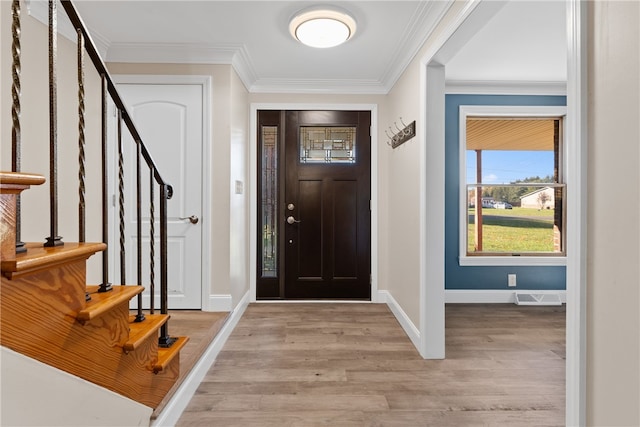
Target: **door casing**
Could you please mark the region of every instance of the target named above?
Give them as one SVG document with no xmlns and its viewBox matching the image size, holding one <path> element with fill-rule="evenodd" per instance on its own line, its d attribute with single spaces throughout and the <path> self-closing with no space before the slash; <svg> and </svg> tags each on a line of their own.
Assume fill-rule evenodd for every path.
<svg viewBox="0 0 640 427">
<path fill-rule="evenodd" d="M 202 86 L 202 165 L 201 212 L 202 218 L 211 218 L 210 198 L 211 190 L 211 165 L 210 144 L 208 143 L 211 139 L 211 96 L 212 80 L 211 76 L 191 75 L 113 75 L 113 79 L 116 84 L 167 84 L 176 85 L 185 84 Z M 206 237 L 211 235 L 211 226 L 210 221 L 202 221 L 201 228 L 202 237 L 201 258 L 201 270 L 200 274 L 201 280 L 201 311 L 219 311 L 210 302 L 212 272 L 204 260 L 210 259 L 211 247 L 204 243 L 211 240 Z M 114 178 L 109 184 L 109 194 L 115 194 L 117 186 L 116 177 L 116 144 L 112 144 L 114 149 L 109 151 L 109 176 Z M 109 211 L 109 220 L 110 238 L 112 242 L 118 242 L 117 206 L 113 206 Z M 111 244 L 109 248 L 111 259 L 120 259 L 117 255 L 118 245 Z M 114 124 L 109 126 L 110 141 L 115 141 L 115 117 L 110 116 Z M 115 263 L 111 263 L 110 277 L 115 277 Z"/>
<path fill-rule="evenodd" d="M 371 164 L 370 168 L 371 176 L 371 301 L 362 301 L 366 303 L 374 303 L 379 302 L 378 289 L 378 170 L 377 166 L 378 160 L 378 141 L 377 137 L 378 121 L 377 104 L 321 104 L 271 103 L 252 103 L 250 109 L 250 141 L 257 141 L 257 110 L 328 110 L 371 111 Z M 250 242 L 250 255 L 249 266 L 257 265 L 257 178 L 257 144 L 249 143 L 249 164 L 253 166 L 249 168 L 250 189 L 249 193 L 250 207 L 250 222 L 249 226 Z M 250 302 L 256 302 L 256 269 L 252 267 L 249 274 L 250 286 Z M 333 301 L 322 300 L 322 302 L 355 302 L 337 300 Z M 277 302 L 287 302 L 281 300 Z"/>
<path fill-rule="evenodd" d="M 370 111 L 318 110 L 268 110 L 258 112 L 258 134 L 265 128 L 277 127 L 277 165 L 278 211 L 275 215 L 277 234 L 277 276 L 262 276 L 262 255 L 257 260 L 257 299 L 322 299 L 371 300 L 370 267 L 370 237 L 371 233 L 370 184 Z M 300 146 L 301 130 L 308 126 L 353 128 L 356 132 L 356 159 L 354 163 L 315 162 L 307 163 L 300 160 Z M 262 189 L 266 183 L 262 181 L 266 166 L 262 154 L 258 159 L 258 186 Z M 262 225 L 256 232 L 260 236 L 256 243 L 262 254 Z M 263 152 L 266 143 L 259 137 L 257 143 L 259 152 Z M 261 206 L 265 201 L 260 190 L 257 195 Z M 261 208 L 257 214 L 260 219 L 265 213 Z M 283 220 L 288 216 L 295 222 L 288 222 Z M 273 216 L 273 204 L 268 211 Z"/>
</svg>

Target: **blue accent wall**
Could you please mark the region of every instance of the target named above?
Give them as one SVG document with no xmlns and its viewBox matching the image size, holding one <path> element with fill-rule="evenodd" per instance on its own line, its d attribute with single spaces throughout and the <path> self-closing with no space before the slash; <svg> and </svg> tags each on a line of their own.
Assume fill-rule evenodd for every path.
<svg viewBox="0 0 640 427">
<path fill-rule="evenodd" d="M 445 130 L 445 249 L 445 289 L 515 289 L 507 287 L 507 275 L 511 273 L 517 274 L 517 289 L 536 290 L 566 290 L 566 268 L 562 266 L 460 266 L 458 261 L 459 253 L 459 217 L 460 213 L 459 200 L 460 182 L 459 166 L 459 106 L 464 105 L 499 105 L 528 106 L 566 106 L 566 96 L 525 96 L 503 95 L 446 95 Z"/>
</svg>

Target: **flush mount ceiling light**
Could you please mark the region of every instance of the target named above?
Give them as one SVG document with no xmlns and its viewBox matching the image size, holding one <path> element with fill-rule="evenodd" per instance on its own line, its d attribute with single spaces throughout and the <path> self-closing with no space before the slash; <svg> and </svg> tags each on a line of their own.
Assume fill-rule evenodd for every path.
<svg viewBox="0 0 640 427">
<path fill-rule="evenodd" d="M 317 9 L 299 13 L 290 21 L 289 30 L 293 37 L 308 46 L 319 48 L 327 48 L 339 45 L 347 41 L 355 34 L 356 28 L 356 22 L 351 16 L 344 12 L 328 9 Z"/>
</svg>

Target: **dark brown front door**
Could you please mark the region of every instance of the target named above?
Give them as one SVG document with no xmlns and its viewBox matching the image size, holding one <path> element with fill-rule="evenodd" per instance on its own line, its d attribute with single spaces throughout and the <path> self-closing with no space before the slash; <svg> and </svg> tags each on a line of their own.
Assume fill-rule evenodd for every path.
<svg viewBox="0 0 640 427">
<path fill-rule="evenodd" d="M 289 219 L 285 224 L 285 297 L 290 298 L 351 298 L 370 299 L 370 112 L 346 111 L 288 111 L 286 115 L 285 147 L 286 169 L 285 196 L 285 217 Z"/>
<path fill-rule="evenodd" d="M 279 246 L 279 295 L 265 295 L 266 297 L 318 299 L 352 299 L 371 300 L 370 231 L 371 226 L 370 203 L 371 188 L 370 167 L 370 128 L 371 116 L 369 111 L 287 111 L 281 114 L 279 128 L 282 132 L 279 181 L 282 186 L 276 215 L 280 218 L 277 225 L 280 231 Z M 273 277 L 271 286 L 265 280 L 265 288 L 275 290 Z M 260 279 L 258 280 L 258 299 L 261 295 Z"/>
</svg>

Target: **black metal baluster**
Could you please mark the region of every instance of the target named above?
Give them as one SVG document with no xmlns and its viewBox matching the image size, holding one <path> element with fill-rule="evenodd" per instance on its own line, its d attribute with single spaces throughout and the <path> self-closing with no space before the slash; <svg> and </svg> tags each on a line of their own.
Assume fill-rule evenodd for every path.
<svg viewBox="0 0 640 427">
<path fill-rule="evenodd" d="M 79 202 L 78 212 L 79 216 L 79 237 L 78 239 L 81 243 L 86 241 L 86 212 L 85 189 L 85 111 L 84 68 L 84 38 L 81 30 L 77 29 L 77 68 L 78 90 L 78 130 L 79 134 L 78 143 L 78 161 L 79 165 L 78 178 L 79 184 L 78 188 Z M 85 301 L 90 301 L 91 297 L 89 293 L 85 291 Z"/>
<path fill-rule="evenodd" d="M 49 120 L 50 142 L 49 146 L 50 154 L 50 178 L 49 182 L 50 194 L 50 235 L 46 240 L 44 247 L 51 247 L 63 245 L 62 238 L 58 235 L 58 227 L 57 164 L 57 1 L 51 0 L 49 2 Z"/>
<path fill-rule="evenodd" d="M 154 183 L 154 175 L 155 171 L 153 167 L 150 167 L 150 224 L 149 228 L 150 238 L 150 287 L 149 291 L 150 297 L 150 313 L 154 315 L 155 309 L 155 258 L 155 216 Z"/>
<path fill-rule="evenodd" d="M 142 287 L 142 235 L 139 230 L 138 233 L 138 284 Z M 142 185 L 140 181 L 141 177 L 140 173 L 140 157 L 138 157 L 138 229 L 142 230 L 141 226 L 142 222 L 141 204 L 140 198 Z M 138 309 L 136 315 L 136 322 L 142 322 L 146 319 L 142 310 L 142 292 L 138 296 Z M 153 290 L 151 293 L 151 309 L 150 313 L 153 314 Z M 138 142 L 138 156 L 140 155 L 140 145 Z M 153 221 L 153 213 L 150 215 L 152 216 L 151 221 Z"/>
<path fill-rule="evenodd" d="M 85 107 L 84 70 L 84 39 L 81 30 L 77 30 L 77 63 L 78 93 L 78 125 L 79 137 L 78 141 L 79 157 L 78 155 L 79 169 L 78 177 L 79 183 L 79 242 L 86 242 L 86 216 L 85 209 L 86 207 L 85 196 Z"/>
<path fill-rule="evenodd" d="M 141 141 L 136 140 L 136 199 L 137 207 L 136 205 L 137 245 L 137 285 L 142 287 L 142 220 L 141 199 L 142 195 L 141 172 Z M 142 292 L 137 297 L 138 313 L 136 319 L 137 322 L 144 320 L 142 311 L 143 303 Z"/>
<path fill-rule="evenodd" d="M 21 125 L 20 121 L 21 107 L 21 44 L 20 40 L 21 36 L 21 22 L 20 18 L 21 10 L 19 0 L 13 0 L 12 3 L 12 172 L 21 172 Z M 26 247 L 21 240 L 21 196 L 19 193 L 16 197 L 16 253 L 21 253 L 26 251 Z"/>
<path fill-rule="evenodd" d="M 108 247 L 108 170 L 107 157 L 108 151 L 107 146 L 108 138 L 107 131 L 108 109 L 108 87 L 106 74 L 101 74 L 102 90 L 102 97 L 101 101 L 102 109 L 101 132 L 102 160 L 102 240 Z M 109 263 L 108 250 L 102 251 L 102 282 L 97 292 L 107 292 L 112 290 L 111 282 L 109 284 Z"/>
<path fill-rule="evenodd" d="M 117 127 L 118 161 L 118 183 L 119 205 L 119 236 L 120 258 L 120 279 L 121 285 L 126 285 L 126 259 L 125 236 L 125 221 L 124 198 L 124 165 L 122 143 L 122 114 L 120 108 L 117 111 Z"/>
<path fill-rule="evenodd" d="M 165 184 L 160 186 L 160 221 L 161 225 L 160 230 L 160 250 L 161 306 L 161 314 L 168 314 L 168 271 L 167 224 L 167 201 L 171 198 L 172 188 Z M 159 346 L 165 348 L 170 347 L 177 339 L 169 336 L 168 327 L 168 321 L 161 328 L 159 340 Z"/>
</svg>

